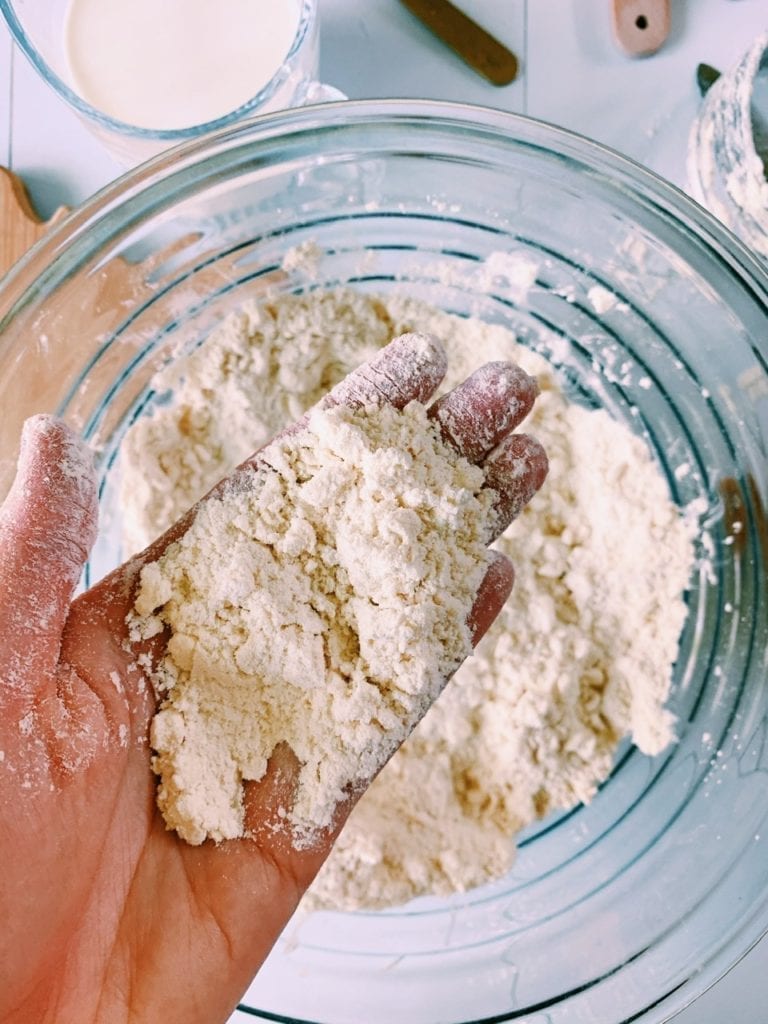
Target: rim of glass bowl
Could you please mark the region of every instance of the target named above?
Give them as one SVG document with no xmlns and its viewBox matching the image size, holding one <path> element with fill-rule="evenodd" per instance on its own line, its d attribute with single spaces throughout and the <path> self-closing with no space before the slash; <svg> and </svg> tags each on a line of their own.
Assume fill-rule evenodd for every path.
<svg viewBox="0 0 768 1024">
<path fill-rule="evenodd" d="M 170 143 L 179 143 L 228 126 L 247 117 L 250 112 L 257 109 L 268 102 L 290 74 L 290 63 L 314 25 L 316 18 L 316 5 L 310 0 L 301 0 L 300 20 L 291 46 L 283 62 L 266 85 L 249 100 L 232 111 L 216 119 L 179 129 L 148 129 L 111 117 L 90 104 L 76 93 L 50 66 L 32 42 L 16 14 L 12 0 L 0 0 L 0 12 L 4 17 L 15 41 L 35 69 L 49 86 L 78 112 L 101 127 L 115 134 L 145 140 L 166 141 Z"/>
<path fill-rule="evenodd" d="M 0 283 L 0 333 L 18 309 L 31 302 L 40 301 L 94 255 L 112 245 L 133 226 L 209 181 L 224 180 L 240 168 L 281 159 L 281 146 L 290 139 L 313 137 L 313 150 L 321 154 L 320 138 L 327 135 L 336 148 L 346 142 L 345 129 L 373 141 L 376 129 L 396 130 L 428 145 L 430 130 L 526 149 L 568 162 L 582 173 L 612 187 L 636 208 L 636 217 L 646 208 L 675 235 L 717 259 L 724 277 L 730 279 L 768 314 L 768 274 L 765 267 L 731 232 L 679 190 L 630 159 L 572 132 L 532 119 L 487 108 L 443 102 L 403 100 L 344 101 L 294 109 L 251 119 L 165 152 L 121 177 L 74 211 L 34 247 Z M 768 931 L 768 890 L 757 905 L 753 905 L 735 934 L 675 990 L 657 996 L 634 1020 L 639 1020 L 651 1011 L 668 1021 L 729 971 Z M 263 1015 L 248 1008 L 255 1019 L 292 1021 L 282 1016 Z M 768 356 L 765 343 L 754 337 L 751 342 Z"/>
<path fill-rule="evenodd" d="M 577 133 L 537 119 L 482 106 L 445 101 L 396 98 L 389 99 L 333 101 L 258 115 L 177 144 L 116 178 L 59 221 L 0 280 L 0 332 L 27 288 L 33 286 L 36 296 L 54 287 L 86 258 L 86 253 L 107 245 L 154 210 L 166 206 L 170 195 L 191 193 L 198 184 L 214 177 L 224 177 L 234 168 L 252 163 L 257 155 L 262 162 L 271 146 L 294 135 L 335 134 L 346 128 L 357 131 L 387 126 L 405 131 L 435 128 L 547 153 L 579 167 L 581 172 L 612 185 L 617 193 L 662 217 L 671 227 L 716 255 L 724 271 L 739 278 L 755 299 L 768 310 L 768 268 L 731 230 L 677 187 L 622 153 Z M 0 13 L 7 8 L 8 0 L 0 0 Z"/>
</svg>

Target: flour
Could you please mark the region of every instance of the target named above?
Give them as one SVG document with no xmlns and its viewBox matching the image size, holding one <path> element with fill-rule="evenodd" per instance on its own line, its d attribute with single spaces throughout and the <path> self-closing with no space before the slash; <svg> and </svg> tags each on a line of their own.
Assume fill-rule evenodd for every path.
<svg viewBox="0 0 768 1024">
<path fill-rule="evenodd" d="M 617 299 L 614 293 L 603 286 L 599 285 L 592 285 L 587 292 L 587 298 L 592 307 L 599 316 L 613 309 L 617 304 Z"/>
<path fill-rule="evenodd" d="M 206 491 L 287 424 L 297 419 L 354 368 L 370 358 L 395 335 L 375 304 L 355 311 L 331 296 L 313 294 L 288 303 L 249 303 L 226 319 L 198 350 L 158 375 L 154 383 L 156 392 L 174 391 L 174 403 L 138 420 L 124 439 L 122 457 L 125 468 L 121 491 L 124 556 L 136 553 L 191 507 Z"/>
<path fill-rule="evenodd" d="M 378 347 L 406 330 L 431 332 L 442 339 L 449 355 L 449 388 L 487 360 L 512 360 L 537 377 L 542 392 L 524 428 L 542 441 L 551 459 L 547 485 L 496 545 L 513 556 L 518 574 L 512 597 L 476 653 L 457 673 L 432 709 L 361 800 L 307 899 L 308 906 L 371 906 L 396 904 L 422 893 L 461 891 L 504 874 L 514 858 L 514 833 L 543 814 L 588 800 L 609 773 L 618 741 L 628 733 L 645 753 L 655 754 L 673 739 L 673 717 L 664 709 L 685 611 L 683 597 L 693 562 L 694 517 L 680 516 L 645 445 L 606 414 L 570 405 L 559 390 L 551 366 L 520 346 L 507 328 L 443 314 L 407 297 L 375 298 L 341 291 L 282 297 L 266 307 L 251 306 L 231 319 L 176 371 L 174 400 L 132 428 L 152 444 L 128 444 L 124 454 L 125 493 L 132 537 L 142 547 L 221 477 L 228 457 L 237 462 Z M 199 452 L 190 472 L 189 437 L 178 423 L 203 407 L 204 365 L 214 372 L 211 416 L 194 437 Z M 164 499 L 145 516 L 138 507 L 137 477 L 155 476 Z M 222 451 L 234 434 L 243 446 L 236 454 Z"/>
<path fill-rule="evenodd" d="M 664 708 L 686 609 L 682 598 L 693 566 L 692 527 L 670 502 L 667 488 L 643 443 L 605 413 L 567 404 L 545 363 L 533 354 L 520 352 L 508 331 L 417 311 L 418 304 L 405 303 L 402 314 L 445 337 L 452 375 L 463 376 L 477 359 L 514 358 L 538 378 L 542 393 L 524 427 L 541 441 L 550 456 L 548 483 L 496 545 L 516 562 L 516 583 L 511 597 L 477 651 L 449 683 L 438 702 L 360 802 L 309 895 L 306 906 L 390 906 L 424 893 L 443 894 L 476 886 L 503 874 L 513 863 L 515 833 L 545 814 L 589 801 L 610 771 L 618 741 L 628 734 L 645 754 L 659 753 L 673 738 L 673 718 Z"/>
<path fill-rule="evenodd" d="M 312 410 L 307 427 L 267 446 L 257 467 L 240 471 L 224 491 L 201 505 L 189 530 L 142 571 L 132 624 L 135 638 L 169 628 L 168 653 L 153 674 L 154 684 L 166 697 L 152 724 L 155 771 L 161 776 L 158 801 L 167 823 L 190 843 L 234 838 L 245 834 L 241 780 L 262 778 L 276 745 L 287 742 L 301 763 L 295 801 L 285 815 L 300 846 L 332 823 L 334 810 L 350 791 L 371 779 L 439 694 L 445 681 L 472 650 L 467 619 L 490 556 L 485 545 L 494 512 L 483 472 L 444 443 L 422 404 L 412 402 L 402 413 L 390 406 Z"/>
</svg>

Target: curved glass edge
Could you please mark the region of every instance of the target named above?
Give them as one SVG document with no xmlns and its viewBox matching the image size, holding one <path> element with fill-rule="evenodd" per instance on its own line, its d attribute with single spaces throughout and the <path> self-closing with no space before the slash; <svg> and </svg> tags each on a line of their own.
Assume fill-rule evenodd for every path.
<svg viewBox="0 0 768 1024">
<path fill-rule="evenodd" d="M 753 296 L 768 309 L 768 269 L 731 231 L 685 193 L 635 161 L 606 146 L 546 122 L 485 107 L 451 102 L 398 99 L 323 103 L 255 117 L 169 149 L 110 183 L 66 218 L 28 252 L 0 283 L 0 330 L 3 322 L 3 306 L 10 310 L 35 281 L 42 287 L 41 275 L 51 284 L 83 260 L 83 253 L 104 245 L 167 201 L 169 190 L 188 189 L 196 182 L 215 176 L 224 177 L 232 168 L 250 161 L 279 139 L 344 130 L 360 132 L 386 125 L 433 132 L 456 130 L 467 136 L 534 148 L 582 166 L 586 172 L 614 185 L 618 190 L 665 217 L 669 224 L 696 238 L 746 284 Z M 0 0 L 0 11 L 7 10 L 8 0 Z M 64 259 L 64 271 L 58 265 Z"/>
</svg>

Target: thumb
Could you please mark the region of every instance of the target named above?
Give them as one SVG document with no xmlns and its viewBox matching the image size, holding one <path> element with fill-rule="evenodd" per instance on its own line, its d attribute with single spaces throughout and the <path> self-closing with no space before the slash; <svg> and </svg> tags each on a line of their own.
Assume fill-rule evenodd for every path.
<svg viewBox="0 0 768 1024">
<path fill-rule="evenodd" d="M 16 478 L 0 512 L 0 706 L 11 701 L 29 705 L 52 678 L 58 659 L 61 635 L 75 587 L 96 535 L 98 512 L 96 478 L 91 454 L 85 443 L 62 422 L 40 414 L 27 420 L 23 428 Z"/>
</svg>

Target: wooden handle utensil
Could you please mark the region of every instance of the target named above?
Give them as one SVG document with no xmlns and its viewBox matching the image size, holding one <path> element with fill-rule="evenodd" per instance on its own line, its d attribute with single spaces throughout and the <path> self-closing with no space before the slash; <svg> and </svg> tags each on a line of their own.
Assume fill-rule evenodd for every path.
<svg viewBox="0 0 768 1024">
<path fill-rule="evenodd" d="M 517 77 L 518 63 L 515 54 L 448 0 L 401 0 L 404 6 L 472 68 L 494 85 L 503 86 L 511 83 Z"/>
</svg>

